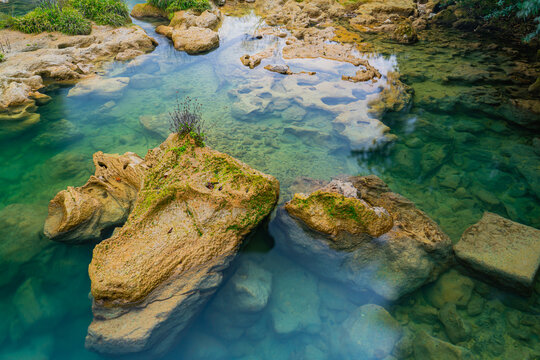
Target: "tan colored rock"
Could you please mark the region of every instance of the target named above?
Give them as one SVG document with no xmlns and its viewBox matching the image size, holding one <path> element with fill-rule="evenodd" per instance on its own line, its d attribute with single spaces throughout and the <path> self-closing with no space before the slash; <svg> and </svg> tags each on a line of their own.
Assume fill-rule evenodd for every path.
<svg viewBox="0 0 540 360">
<path fill-rule="evenodd" d="M 368 64 L 366 64 L 364 69 L 358 70 L 354 76 L 347 76 L 343 75 L 342 80 L 354 82 L 362 82 L 371 80 L 374 81 L 381 78 L 381 75 L 379 71 L 375 68 Z"/>
<path fill-rule="evenodd" d="M 131 12 L 131 16 L 138 18 L 150 17 L 157 18 L 168 18 L 167 12 L 147 3 L 139 3 L 141 4 L 136 4 L 133 8 Z"/>
<path fill-rule="evenodd" d="M 100 239 L 103 231 L 114 226 L 121 226 L 126 220 L 132 208 L 141 185 L 144 167 L 143 160 L 134 153 L 127 153 L 123 155 L 112 155 L 96 152 L 93 157 L 96 172 L 84 186 L 76 188 L 71 187 L 58 193 L 49 203 L 49 214 L 45 223 L 44 230 L 45 235 L 52 240 L 73 243 L 79 243 Z"/>
<path fill-rule="evenodd" d="M 173 30 L 172 37 L 175 49 L 187 52 L 189 54 L 197 54 L 207 52 L 216 48 L 219 46 L 219 37 L 218 33 L 206 28 L 201 28 L 193 26 L 187 29 L 182 28 Z"/>
<path fill-rule="evenodd" d="M 276 50 L 276 46 L 272 46 L 270 47 L 253 55 L 249 55 L 247 54 L 242 56 L 240 59 L 243 65 L 250 67 L 252 69 L 259 65 L 263 59 L 268 58 L 273 56 Z"/>
<path fill-rule="evenodd" d="M 244 239 L 270 212 L 276 204 L 279 193 L 279 182 L 274 178 L 257 171 L 227 155 L 204 147 L 195 146 L 194 141 L 188 138 L 182 140 L 174 133 L 159 147 L 149 151 L 144 161 L 147 166 L 144 183 L 127 223 L 113 238 L 104 241 L 95 247 L 89 270 L 92 294 L 94 298 L 94 319 L 88 330 L 86 345 L 89 349 L 100 352 L 121 354 L 141 352 L 147 350 L 160 352 L 168 348 L 215 291 L 222 281 L 222 272 L 236 255 Z"/>
<path fill-rule="evenodd" d="M 278 247 L 283 247 L 299 262 L 327 278 L 345 283 L 351 288 L 360 291 L 372 291 L 385 298 L 392 301 L 434 280 L 448 267 L 452 260 L 451 241 L 432 220 L 409 200 L 391 191 L 384 182 L 375 176 L 365 176 L 347 178 L 332 182 L 327 187 L 313 192 L 309 196 L 298 194 L 285 206 L 285 211 L 278 211 L 275 225 L 270 229 Z"/>
<path fill-rule="evenodd" d="M 43 99 L 37 91 L 43 87 L 43 77 L 56 81 L 74 81 L 94 75 L 94 69 L 99 67 L 102 63 L 114 59 L 125 60 L 152 51 L 158 43 L 146 34 L 143 29 L 137 26 L 114 28 L 106 26 L 93 26 L 91 35 L 75 36 L 70 36 L 58 33 L 53 36 L 47 33 L 35 34 L 26 34 L 5 29 L 0 30 L 0 38 L 7 39 L 11 45 L 10 54 L 4 62 L 0 63 L 0 113 L 18 116 L 21 111 L 17 111 L 17 107 L 22 104 L 29 103 L 34 104 L 33 99 L 39 105 L 44 103 Z M 37 48 L 29 56 L 27 43 L 38 44 Z"/>
<path fill-rule="evenodd" d="M 393 226 L 393 220 L 389 213 L 383 208 L 373 207 L 358 197 L 352 184 L 339 181 L 333 181 L 326 187 L 308 195 L 302 194 L 295 194 L 292 200 L 284 205 L 289 214 L 302 221 L 315 230 L 335 237 L 344 232 L 354 235 L 368 234 L 374 237 L 378 237 L 389 231 Z M 344 195 L 346 185 L 354 190 L 348 196 Z"/>
<path fill-rule="evenodd" d="M 155 31 L 159 34 L 163 35 L 169 38 L 173 37 L 172 36 L 172 33 L 174 29 L 172 27 L 163 25 L 160 25 L 156 27 Z"/>
<path fill-rule="evenodd" d="M 213 12 L 206 10 L 199 15 L 194 14 L 189 11 L 181 11 L 175 12 L 169 26 L 175 28 L 183 27 L 187 28 L 194 27 L 205 28 L 215 30 L 220 23 L 221 19 L 221 14 L 219 11 Z"/>
<path fill-rule="evenodd" d="M 387 73 L 388 86 L 383 89 L 378 97 L 369 103 L 369 113 L 379 118 L 381 118 L 385 113 L 390 111 L 397 112 L 407 109 L 411 103 L 413 94 L 413 89 L 407 85 L 400 81 L 400 75 L 396 71 Z"/>
<path fill-rule="evenodd" d="M 468 228 L 463 234 L 460 240 L 454 247 L 457 259 L 473 271 L 505 287 L 509 287 L 526 293 L 531 291 L 540 266 L 540 230 L 514 222 L 495 214 L 486 212 L 480 221 Z"/>
</svg>

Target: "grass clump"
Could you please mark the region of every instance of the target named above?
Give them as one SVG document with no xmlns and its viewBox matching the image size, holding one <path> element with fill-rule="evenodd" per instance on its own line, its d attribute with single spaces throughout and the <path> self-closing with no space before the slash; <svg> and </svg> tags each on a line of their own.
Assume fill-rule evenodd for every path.
<svg viewBox="0 0 540 360">
<path fill-rule="evenodd" d="M 128 8 L 126 4 L 123 0 L 71 0 L 70 3 L 73 7 L 83 14 L 84 17 L 93 21 L 100 25 L 122 26 L 130 21 Z"/>
<path fill-rule="evenodd" d="M 87 35 L 91 33 L 91 22 L 84 17 L 81 13 L 72 7 L 62 6 L 56 4 L 49 6 L 41 5 L 34 10 L 23 16 L 11 19 L 11 27 L 16 30 L 26 33 L 37 33 L 58 31 L 70 35 Z"/>
<path fill-rule="evenodd" d="M 129 13 L 127 6 L 123 0 L 42 0 L 34 10 L 20 17 L 15 17 L 3 21 L 4 24 L 16 30 L 26 33 L 31 33 L 52 32 L 56 31 L 71 35 L 87 35 L 91 33 L 92 25 L 91 20 L 100 25 L 122 26 L 130 22 Z"/>
<path fill-rule="evenodd" d="M 211 9 L 211 6 L 208 0 L 148 0 L 148 3 L 170 13 L 178 11 L 191 9 L 197 11 L 202 12 Z"/>
<path fill-rule="evenodd" d="M 173 112 L 169 113 L 170 117 L 170 130 L 173 132 L 178 134 L 181 139 L 189 135 L 194 140 L 196 145 L 202 147 L 204 146 L 205 135 L 203 131 L 204 123 L 201 112 L 201 104 L 187 95 L 181 103 L 177 98 L 177 102 Z"/>
<path fill-rule="evenodd" d="M 4 61 L 5 59 L 5 55 L 2 53 L 0 53 L 0 63 Z"/>
</svg>

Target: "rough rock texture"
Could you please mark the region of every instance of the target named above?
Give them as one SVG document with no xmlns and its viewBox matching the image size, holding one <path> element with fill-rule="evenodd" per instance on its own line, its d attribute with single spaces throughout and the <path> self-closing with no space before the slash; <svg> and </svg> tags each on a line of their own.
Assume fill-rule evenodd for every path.
<svg viewBox="0 0 540 360">
<path fill-rule="evenodd" d="M 130 82 L 130 77 L 120 77 L 112 78 L 92 77 L 94 78 L 85 79 L 77 83 L 68 93 L 68 97 L 84 96 L 87 97 L 97 97 L 105 99 L 116 99 L 121 98 L 124 89 Z"/>
<path fill-rule="evenodd" d="M 424 330 L 420 330 L 417 334 L 414 341 L 414 356 L 416 360 L 471 360 L 475 358 L 470 351 L 462 347 L 453 345 L 444 341 L 435 338 L 427 334 Z"/>
<path fill-rule="evenodd" d="M 332 122 L 337 132 L 348 140 L 352 149 L 362 151 L 377 148 L 395 139 L 395 135 L 389 134 L 390 129 L 374 116 L 369 114 L 369 104 L 377 99 L 380 94 L 378 83 L 366 82 L 358 83 L 321 81 L 317 75 L 299 74 L 277 80 L 273 77 L 258 78 L 253 81 L 240 86 L 229 93 L 233 100 L 232 113 L 237 118 L 248 121 L 254 119 L 256 114 L 263 114 L 279 104 L 284 103 L 292 105 L 296 103 L 305 108 L 314 107 L 330 111 L 334 116 Z"/>
<path fill-rule="evenodd" d="M 218 33 L 207 28 L 191 27 L 187 29 L 182 29 L 182 28 L 173 30 L 172 35 L 171 34 L 175 49 L 184 51 L 190 54 L 197 54 L 207 52 L 216 48 L 219 46 L 219 37 Z"/>
<path fill-rule="evenodd" d="M 373 304 L 368 304 L 360 307 L 351 314 L 345 321 L 342 326 L 340 339 L 343 343 L 342 348 L 346 359 L 382 359 L 391 354 L 395 345 L 402 335 L 402 329 L 398 322 L 381 306 Z"/>
<path fill-rule="evenodd" d="M 49 213 L 44 226 L 44 232 L 47 237 L 53 240 L 72 243 L 79 243 L 100 239 L 103 231 L 115 226 L 122 226 L 132 209 L 142 182 L 145 166 L 142 159 L 134 153 L 126 153 L 122 155 L 112 155 L 99 152 L 94 154 L 93 159 L 96 170 L 84 186 L 76 188 L 71 187 L 58 193 L 50 202 L 48 209 Z"/>
<path fill-rule="evenodd" d="M 103 353 L 118 354 L 135 353 L 148 350 L 158 353 L 165 351 L 216 290 L 222 280 L 222 272 L 236 255 L 244 239 L 270 212 L 276 204 L 279 192 L 279 185 L 276 179 L 255 170 L 229 156 L 204 147 L 197 147 L 189 137 L 181 140 L 173 133 L 160 147 L 150 150 L 145 159 L 146 170 L 144 181 L 133 210 L 125 226 L 114 236 L 95 247 L 89 270 L 93 303 L 94 320 L 89 328 L 86 345 L 89 349 Z"/>
<path fill-rule="evenodd" d="M 342 181 L 338 192 L 330 187 L 316 191 L 309 196 L 296 194 L 292 201 L 285 205 L 285 209 L 278 212 L 275 225 L 271 227 L 278 246 L 286 247 L 288 251 L 292 251 L 296 259 L 323 276 L 340 281 L 359 291 L 370 290 L 390 300 L 394 300 L 437 278 L 440 273 L 448 266 L 451 260 L 451 241 L 427 215 L 416 208 L 412 202 L 391 191 L 382 180 L 375 176 L 347 178 Z"/>
<path fill-rule="evenodd" d="M 19 128 L 23 123 L 34 123 L 39 121 L 39 115 L 35 116 L 33 106 L 43 104 L 43 95 L 37 92 L 43 85 L 43 79 L 58 81 L 72 81 L 87 77 L 93 76 L 96 69 L 103 62 L 116 58 L 124 60 L 152 51 L 158 43 L 150 37 L 138 26 L 115 28 L 104 26 L 94 26 L 91 35 L 83 36 L 70 36 L 57 33 L 50 34 L 46 33 L 31 35 L 8 30 L 0 30 L 0 37 L 11 43 L 11 51 L 6 54 L 6 60 L 0 64 L 0 120 L 11 120 L 10 123 L 17 123 Z M 28 43 L 36 44 L 29 53 Z"/>
<path fill-rule="evenodd" d="M 207 10 L 199 15 L 194 14 L 189 11 L 181 11 L 174 13 L 173 18 L 168 26 L 161 25 L 156 28 L 157 32 L 169 38 L 173 41 L 175 48 L 193 55 L 211 51 L 219 46 L 219 36 L 216 30 L 220 24 L 222 15 L 220 11 L 211 12 Z"/>
<path fill-rule="evenodd" d="M 499 284 L 524 292 L 530 292 L 534 284 L 534 280 L 540 266 L 540 230 L 511 221 L 496 214 L 486 212 L 480 221 L 465 230 L 460 240 L 454 247 L 457 259 L 476 273 L 480 273 Z"/>
<path fill-rule="evenodd" d="M 157 18 L 168 18 L 167 12 L 147 3 L 142 3 L 140 4 L 136 4 L 133 8 L 131 12 L 131 16 L 138 18 L 150 17 Z"/>
<path fill-rule="evenodd" d="M 456 310 L 456 305 L 452 303 L 446 303 L 439 312 L 439 318 L 445 329 L 447 335 L 451 342 L 455 344 L 464 341 L 468 339 L 470 334 L 469 329 L 465 324 L 463 320 Z"/>
<path fill-rule="evenodd" d="M 466 307 L 470 300 L 474 289 L 474 283 L 470 278 L 460 274 L 459 272 L 452 268 L 451 270 L 442 275 L 436 282 L 428 287 L 425 292 L 427 300 L 435 307 L 441 309 L 446 303 L 452 303 L 459 307 L 463 308 Z"/>
</svg>

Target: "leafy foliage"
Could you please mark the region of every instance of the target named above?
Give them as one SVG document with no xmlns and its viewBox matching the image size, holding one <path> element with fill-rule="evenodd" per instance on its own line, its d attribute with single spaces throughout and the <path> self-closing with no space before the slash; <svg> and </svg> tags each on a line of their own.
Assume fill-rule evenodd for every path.
<svg viewBox="0 0 540 360">
<path fill-rule="evenodd" d="M 86 35 L 90 34 L 92 25 L 90 20 L 94 21 L 98 24 L 103 25 L 122 26 L 130 21 L 128 8 L 123 0 L 41 0 L 36 8 L 32 11 L 23 16 L 11 18 L 4 21 L 5 25 L 25 33 L 34 33 L 58 31 L 70 35 Z"/>
<path fill-rule="evenodd" d="M 167 11 L 168 12 L 172 12 L 191 9 L 202 12 L 203 11 L 212 8 L 208 0 L 148 0 L 148 3 L 159 8 Z"/>
<path fill-rule="evenodd" d="M 82 13 L 85 18 L 95 21 L 97 24 L 104 25 L 121 26 L 130 21 L 128 8 L 126 4 L 123 0 L 71 0 L 70 5 Z"/>
<path fill-rule="evenodd" d="M 496 18 L 507 17 L 514 17 L 518 19 L 531 19 L 536 23 L 536 27 L 534 31 L 526 36 L 525 41 L 529 41 L 531 40 L 540 34 L 540 0 L 455 0 L 456 3 L 475 14 L 482 16 L 487 20 Z"/>
<path fill-rule="evenodd" d="M 187 95 L 181 103 L 177 98 L 176 106 L 170 114 L 170 130 L 178 134 L 182 138 L 188 135 L 194 140 L 198 146 L 204 146 L 205 135 L 203 131 L 204 123 L 201 112 L 201 104 L 195 100 L 188 96 Z"/>
<path fill-rule="evenodd" d="M 62 7 L 57 4 L 48 7 L 40 6 L 22 17 L 18 17 L 11 19 L 11 27 L 19 31 L 26 33 L 40 33 L 46 31 L 50 32 L 57 31 L 70 35 L 87 35 L 91 33 L 91 24 L 89 20 L 85 19 L 81 13 L 71 7 Z"/>
<path fill-rule="evenodd" d="M 5 55 L 4 54 L 0 52 L 0 63 L 4 61 L 5 57 Z"/>
</svg>

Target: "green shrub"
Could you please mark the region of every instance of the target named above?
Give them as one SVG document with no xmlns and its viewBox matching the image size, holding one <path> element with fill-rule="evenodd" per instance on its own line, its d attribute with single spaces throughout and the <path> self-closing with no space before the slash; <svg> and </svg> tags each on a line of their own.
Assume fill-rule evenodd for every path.
<svg viewBox="0 0 540 360">
<path fill-rule="evenodd" d="M 208 0 L 148 0 L 148 3 L 159 8 L 164 10 L 168 12 L 172 12 L 191 9 L 202 12 L 202 11 L 212 8 Z"/>
<path fill-rule="evenodd" d="M 540 0 L 449 0 L 445 3 L 452 3 L 454 2 L 468 10 L 472 14 L 478 15 L 483 17 L 487 20 L 504 17 L 509 19 L 526 20 L 537 23 L 532 32 L 525 37 L 525 41 L 529 41 L 531 40 L 540 34 Z"/>
<path fill-rule="evenodd" d="M 5 55 L 2 53 L 0 53 L 0 63 L 4 61 L 5 59 Z"/>
<path fill-rule="evenodd" d="M 126 4 L 123 0 L 70 0 L 69 4 L 74 8 L 81 12 L 85 18 L 95 21 L 97 24 L 104 25 L 120 26 L 124 25 L 130 21 L 128 8 Z"/>
<path fill-rule="evenodd" d="M 83 17 L 79 11 L 70 7 L 61 7 L 57 5 L 47 7 L 41 6 L 21 17 L 16 17 L 11 20 L 13 29 L 26 33 L 36 33 L 58 31 L 70 35 L 87 35 L 91 33 L 91 22 Z"/>
</svg>

